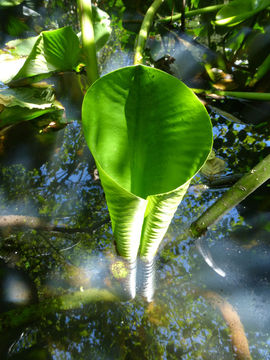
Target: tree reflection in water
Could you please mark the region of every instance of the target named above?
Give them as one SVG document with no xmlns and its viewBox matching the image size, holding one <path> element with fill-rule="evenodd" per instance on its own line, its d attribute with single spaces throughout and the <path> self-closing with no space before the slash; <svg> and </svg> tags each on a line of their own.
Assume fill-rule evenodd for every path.
<svg viewBox="0 0 270 360">
<path fill-rule="evenodd" d="M 191 238 L 184 238 L 186 228 L 224 189 L 205 189 L 197 185 L 198 176 L 173 221 L 156 260 L 155 291 L 153 302 L 147 303 L 140 295 L 130 303 L 123 298 L 125 287 L 123 278 L 116 278 L 112 270 L 113 265 L 119 260 L 116 255 L 104 195 L 96 173 L 93 161 L 84 142 L 79 123 L 75 121 L 57 134 L 53 152 L 36 168 L 27 168 L 20 163 L 1 166 L 1 217 L 10 215 L 31 216 L 52 227 L 13 225 L 2 227 L 0 248 L 1 258 L 27 273 L 38 293 L 39 304 L 18 309 L 16 313 L 3 314 L 1 323 L 5 332 L 13 327 L 8 344 L 12 345 L 8 359 L 26 350 L 45 352 L 55 359 L 64 358 L 77 359 L 90 356 L 95 359 L 218 359 L 231 359 L 233 355 L 230 337 L 231 329 L 222 316 L 222 308 L 210 306 L 208 290 L 228 299 L 240 314 L 248 337 L 252 356 L 256 359 L 270 352 L 266 341 L 269 330 L 265 325 L 262 334 L 258 337 L 260 325 L 245 321 L 246 313 L 240 300 L 241 292 L 235 299 L 235 288 L 227 279 L 223 280 L 208 267 L 198 253 Z M 224 239 L 228 237 L 228 231 L 235 234 L 241 225 L 245 230 L 249 227 L 235 209 L 223 219 L 205 238 L 216 261 L 221 262 L 216 256 Z M 247 283 L 242 294 L 254 291 L 251 285 Z M 255 251 L 251 243 L 249 251 Z M 234 263 L 239 261 L 236 255 Z M 236 143 L 235 152 L 239 149 Z"/>
</svg>

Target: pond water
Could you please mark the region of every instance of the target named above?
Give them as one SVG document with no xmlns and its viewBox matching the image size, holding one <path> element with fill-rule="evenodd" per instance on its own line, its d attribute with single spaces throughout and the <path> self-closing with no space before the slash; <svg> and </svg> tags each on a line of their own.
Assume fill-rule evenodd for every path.
<svg viewBox="0 0 270 360">
<path fill-rule="evenodd" d="M 198 240 L 187 236 L 188 226 L 232 185 L 225 180 L 231 175 L 237 178 L 255 165 L 270 152 L 269 123 L 264 127 L 258 126 L 259 118 L 270 121 L 266 104 L 232 100 L 209 100 L 208 107 L 214 127 L 214 148 L 217 156 L 225 161 L 225 167 L 220 175 L 207 178 L 200 174 L 196 176 L 175 215 L 146 280 L 142 272 L 143 264 L 137 264 L 137 293 L 135 299 L 129 300 L 128 278 L 132 282 L 133 269 L 117 256 L 105 199 L 93 159 L 84 140 L 80 119 L 80 105 L 82 98 L 70 84 L 76 75 L 68 74 L 51 80 L 65 109 L 69 123 L 64 129 L 41 134 L 32 122 L 20 124 L 5 134 L 0 147 L 0 228 L 0 323 L 3 330 L 0 336 L 0 359 L 179 359 L 186 360 L 208 359 L 270 359 L 270 251 L 269 242 L 270 220 L 270 187 L 267 183 L 232 210 Z M 126 53 L 117 52 L 103 63 L 103 73 L 131 63 L 132 57 Z M 251 115 L 259 106 L 261 111 L 255 121 Z M 142 282 L 149 282 L 146 290 Z M 224 181 L 217 185 L 218 178 Z M 9 225 L 3 226 L 5 220 Z"/>
<path fill-rule="evenodd" d="M 146 301 L 137 282 L 138 294 L 134 300 L 128 301 L 125 297 L 125 281 L 115 278 L 113 268 L 122 261 L 117 258 L 104 196 L 92 158 L 85 143 L 80 122 L 75 120 L 63 130 L 39 137 L 38 145 L 23 138 L 22 144 L 16 140 L 15 149 L 8 149 L 9 155 L 1 164 L 1 217 L 12 215 L 43 217 L 46 223 L 54 224 L 55 230 L 42 228 L 17 230 L 7 227 L 1 230 L 0 256 L 21 269 L 21 274 L 3 266 L 2 275 L 10 272 L 9 287 L 5 290 L 9 298 L 2 303 L 2 309 L 13 308 L 27 301 L 30 290 L 35 303 L 33 292 L 38 292 L 39 303 L 34 310 L 33 319 L 22 320 L 8 324 L 4 334 L 5 341 L 1 343 L 3 353 L 9 358 L 27 358 L 34 353 L 36 359 L 217 359 L 232 359 L 235 355 L 231 342 L 234 330 L 241 335 L 241 328 L 234 329 L 230 322 L 237 314 L 241 320 L 253 359 L 270 359 L 269 315 L 270 297 L 269 229 L 270 213 L 260 209 L 259 193 L 245 204 L 234 209 L 199 240 L 186 237 L 185 232 L 189 224 L 225 191 L 227 187 L 219 188 L 211 187 L 203 177 L 196 177 L 174 218 L 157 256 L 154 267 L 154 293 L 152 302 Z M 84 299 L 80 305 L 75 302 L 68 311 L 44 310 L 52 297 L 57 298 L 80 292 L 84 296 L 89 289 L 107 290 L 120 298 L 100 301 Z M 227 162 L 228 174 L 231 165 L 241 149 L 236 140 L 233 146 L 216 148 L 216 153 Z M 213 114 L 216 138 L 221 131 L 224 137 L 237 125 Z M 27 291 L 18 287 L 12 290 L 13 282 L 23 284 L 27 280 L 31 286 Z M 256 134 L 250 133 L 256 143 Z M 74 231 L 65 231 L 65 227 Z M 240 125 L 245 129 L 251 127 Z"/>
</svg>

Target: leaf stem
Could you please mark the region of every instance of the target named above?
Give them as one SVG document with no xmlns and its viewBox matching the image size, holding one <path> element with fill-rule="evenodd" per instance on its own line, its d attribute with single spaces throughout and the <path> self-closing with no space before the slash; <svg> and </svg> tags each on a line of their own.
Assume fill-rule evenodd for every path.
<svg viewBox="0 0 270 360">
<path fill-rule="evenodd" d="M 218 220 L 228 212 L 229 210 L 237 205 L 250 194 L 254 191 L 261 185 L 270 178 L 270 155 L 269 155 L 255 166 L 250 172 L 246 174 L 238 181 L 226 192 L 210 207 L 194 222 L 190 225 L 190 231 L 193 237 L 198 237 L 204 233 L 210 225 L 214 224 Z"/>
<path fill-rule="evenodd" d="M 86 57 L 87 77 L 90 83 L 90 85 L 99 78 L 99 75 L 97 63 L 96 47 L 95 43 L 93 23 L 92 9 L 91 0 L 78 0 L 78 5 L 80 16 L 81 27 L 81 31 L 83 50 Z"/>
<path fill-rule="evenodd" d="M 153 22 L 153 19 L 157 11 L 160 6 L 164 1 L 165 0 L 155 0 L 152 4 L 148 9 L 144 17 L 139 34 L 137 40 L 135 51 L 134 60 L 134 65 L 142 64 L 143 58 L 143 52 L 148 35 L 151 26 Z"/>
<path fill-rule="evenodd" d="M 210 6 L 203 8 L 189 11 L 185 12 L 185 18 L 193 17 L 193 16 L 211 12 L 219 11 L 217 10 L 221 9 L 224 5 L 225 4 L 221 4 L 217 5 Z M 168 16 L 163 18 L 161 18 L 157 21 L 162 22 L 171 22 L 176 21 L 181 19 L 182 15 L 182 13 L 178 13 L 172 16 Z"/>
<path fill-rule="evenodd" d="M 270 101 L 270 93 L 249 92 L 226 91 L 221 91 L 213 89 L 209 90 L 199 89 L 192 89 L 195 93 L 200 94 L 205 94 L 210 96 L 214 94 L 217 95 L 221 96 L 225 96 L 239 98 L 251 100 L 268 101 Z"/>
</svg>

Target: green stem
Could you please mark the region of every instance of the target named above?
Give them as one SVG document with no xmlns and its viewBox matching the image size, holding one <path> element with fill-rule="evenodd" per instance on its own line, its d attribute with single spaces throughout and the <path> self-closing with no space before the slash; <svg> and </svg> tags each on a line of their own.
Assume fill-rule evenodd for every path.
<svg viewBox="0 0 270 360">
<path fill-rule="evenodd" d="M 270 178 L 270 155 L 269 155 L 258 164 L 247 174 L 246 174 L 238 181 L 225 193 L 209 208 L 194 222 L 191 225 L 190 230 L 193 237 L 198 237 L 204 233 L 210 225 L 214 224 L 217 220 L 226 214 L 229 210 L 237 205 L 251 193 L 257 189 L 261 185 Z"/>
<path fill-rule="evenodd" d="M 0 315 L 0 332 L 6 329 L 14 329 L 22 327 L 28 324 L 39 320 L 49 314 L 61 311 L 71 310 L 72 309 L 79 308 L 83 305 L 93 302 L 102 301 L 107 301 L 111 302 L 120 300 L 116 296 L 107 290 L 103 289 L 90 289 L 82 292 L 80 291 L 50 299 L 47 299 L 40 303 L 26 306 L 25 307 L 9 311 Z"/>
<path fill-rule="evenodd" d="M 221 9 L 224 5 L 225 4 L 221 4 L 217 5 L 210 6 L 203 8 L 189 11 L 185 12 L 185 17 L 187 18 L 192 17 L 196 15 L 200 15 L 206 13 L 219 11 L 217 10 Z M 178 13 L 172 16 L 168 16 L 163 18 L 161 18 L 157 21 L 164 22 L 171 22 L 176 21 L 181 19 L 182 15 L 182 13 Z"/>
<path fill-rule="evenodd" d="M 135 51 L 134 60 L 134 65 L 137 65 L 142 63 L 143 57 L 143 52 L 148 35 L 151 26 L 153 22 L 154 17 L 157 11 L 160 6 L 164 1 L 165 0 L 155 0 L 152 4 L 148 9 L 144 17 L 138 37 Z"/>
<path fill-rule="evenodd" d="M 245 92 L 227 91 L 222 91 L 211 89 L 212 90 L 196 89 L 192 89 L 195 93 L 200 94 L 204 94 L 209 95 L 213 94 L 221 96 L 225 96 L 238 98 L 254 100 L 265 101 L 270 101 L 270 93 L 249 92 Z"/>
<path fill-rule="evenodd" d="M 83 49 L 86 59 L 87 75 L 90 85 L 99 78 L 97 62 L 96 47 L 95 43 L 93 23 L 92 10 L 91 0 L 78 0 L 78 5 L 80 16 L 81 28 L 81 32 Z"/>
</svg>

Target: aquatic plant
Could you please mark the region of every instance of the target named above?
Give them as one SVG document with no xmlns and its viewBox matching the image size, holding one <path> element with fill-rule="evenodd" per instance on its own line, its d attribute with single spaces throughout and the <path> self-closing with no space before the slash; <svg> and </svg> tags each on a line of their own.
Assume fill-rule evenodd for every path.
<svg viewBox="0 0 270 360">
<path fill-rule="evenodd" d="M 187 190 L 190 180 L 199 170 L 206 160 L 212 147 L 212 133 L 210 119 L 204 107 L 192 91 L 179 80 L 161 71 L 145 66 L 139 65 L 119 69 L 94 82 L 85 95 L 82 110 L 82 117 L 85 136 L 90 149 L 96 161 L 111 217 L 118 253 L 130 261 L 135 261 L 138 253 L 148 261 L 152 260 L 178 206 Z M 134 60 L 135 65 L 142 61 L 142 53 L 147 34 L 155 13 L 163 1 L 156 0 L 146 13 L 138 39 Z M 96 58 L 93 52 L 94 40 L 90 38 L 91 31 L 86 34 L 85 51 L 89 48 L 90 57 L 88 65 L 91 69 L 91 60 L 95 64 Z M 82 18 L 82 26 L 91 29 L 91 13 L 88 11 L 88 19 Z M 80 1 L 80 7 L 84 6 L 86 2 Z"/>
</svg>

